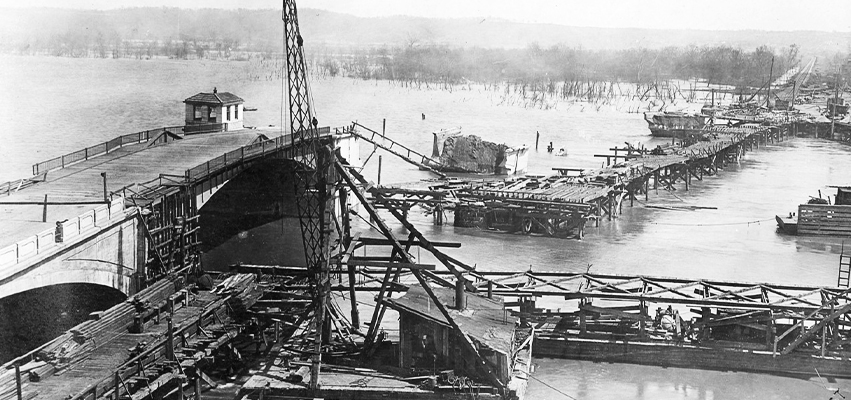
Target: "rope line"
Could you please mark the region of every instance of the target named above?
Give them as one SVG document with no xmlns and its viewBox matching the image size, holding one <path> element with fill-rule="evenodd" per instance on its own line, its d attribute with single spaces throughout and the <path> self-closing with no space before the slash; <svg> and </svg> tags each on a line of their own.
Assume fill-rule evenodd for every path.
<svg viewBox="0 0 851 400">
<path fill-rule="evenodd" d="M 566 397 L 574 400 L 578 400 L 578 399 L 544 382 L 530 374 L 527 376 L 532 379 L 559 393 Z"/>
<path fill-rule="evenodd" d="M 693 224 L 677 223 L 668 223 L 650 222 L 650 224 L 658 225 L 677 226 L 721 226 L 742 225 L 759 224 L 763 222 L 773 221 L 775 218 L 764 219 L 751 221 L 742 222 L 720 223 Z"/>
</svg>

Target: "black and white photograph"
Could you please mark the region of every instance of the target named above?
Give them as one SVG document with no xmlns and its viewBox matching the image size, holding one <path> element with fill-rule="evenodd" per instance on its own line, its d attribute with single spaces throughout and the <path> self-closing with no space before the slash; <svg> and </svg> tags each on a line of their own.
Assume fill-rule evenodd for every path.
<svg viewBox="0 0 851 400">
<path fill-rule="evenodd" d="M 0 400 L 542 400 L 842 400 L 851 398 L 851 6 L 847 0 L 799 1 L 583 0 L 11 0 L 0 5 Z"/>
</svg>

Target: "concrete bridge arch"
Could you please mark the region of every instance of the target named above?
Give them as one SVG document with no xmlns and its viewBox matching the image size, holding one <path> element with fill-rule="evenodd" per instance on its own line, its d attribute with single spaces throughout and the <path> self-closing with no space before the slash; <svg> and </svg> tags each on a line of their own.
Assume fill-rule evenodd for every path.
<svg viewBox="0 0 851 400">
<path fill-rule="evenodd" d="M 211 191 L 206 191 L 197 195 L 199 222 L 199 237 L 203 267 L 215 270 L 220 270 L 233 263 L 278 263 L 291 265 L 303 263 L 303 252 L 294 187 L 294 172 L 299 165 L 297 161 L 290 159 L 268 159 L 253 164 Z"/>
<path fill-rule="evenodd" d="M 112 288 L 128 296 L 134 294 L 136 290 L 135 274 L 143 267 L 144 255 L 140 251 L 139 240 L 144 240 L 137 211 L 131 210 L 105 224 L 91 227 L 90 231 L 65 240 L 32 258 L 32 262 L 24 262 L 17 265 L 17 272 L 0 279 L 0 299 L 34 289 L 64 284 L 90 284 Z"/>
</svg>

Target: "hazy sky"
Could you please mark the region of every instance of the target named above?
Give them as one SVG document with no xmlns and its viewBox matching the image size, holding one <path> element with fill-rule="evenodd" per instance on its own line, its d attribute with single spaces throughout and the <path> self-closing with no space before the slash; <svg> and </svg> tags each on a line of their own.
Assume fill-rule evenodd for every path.
<svg viewBox="0 0 851 400">
<path fill-rule="evenodd" d="M 458 17 L 473 18 L 496 18 L 524 22 L 549 23 L 575 26 L 680 29 L 684 28 L 733 30 L 748 29 L 773 30 L 818 30 L 851 33 L 851 0 L 588 0 L 324 0 L 296 0 L 299 8 L 317 8 L 367 17 L 399 15 L 446 18 Z M 33 0 L 21 1 L 0 0 L 0 5 L 20 7 L 29 6 L 43 6 L 69 8 L 104 9 L 149 6 L 170 6 L 186 8 L 280 8 L 281 1 L 261 0 Z"/>
</svg>

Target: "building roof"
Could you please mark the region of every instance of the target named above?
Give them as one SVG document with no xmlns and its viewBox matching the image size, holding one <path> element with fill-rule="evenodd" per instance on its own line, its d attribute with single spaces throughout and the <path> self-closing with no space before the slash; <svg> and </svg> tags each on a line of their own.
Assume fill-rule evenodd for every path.
<svg viewBox="0 0 851 400">
<path fill-rule="evenodd" d="M 454 308 L 454 290 L 443 288 L 432 288 L 436 296 L 446 307 L 453 320 L 464 333 L 494 350 L 510 355 L 515 327 L 514 318 L 506 317 L 502 300 L 485 298 L 471 293 L 467 293 L 467 309 L 460 311 Z M 386 299 L 387 305 L 401 313 L 410 313 L 443 325 L 449 326 L 448 322 L 422 287 L 418 285 L 412 285 L 403 297 Z"/>
<path fill-rule="evenodd" d="M 184 100 L 184 103 L 206 104 L 225 105 L 239 103 L 244 103 L 243 99 L 229 92 L 219 92 L 214 88 L 213 93 L 199 93 Z"/>
</svg>

